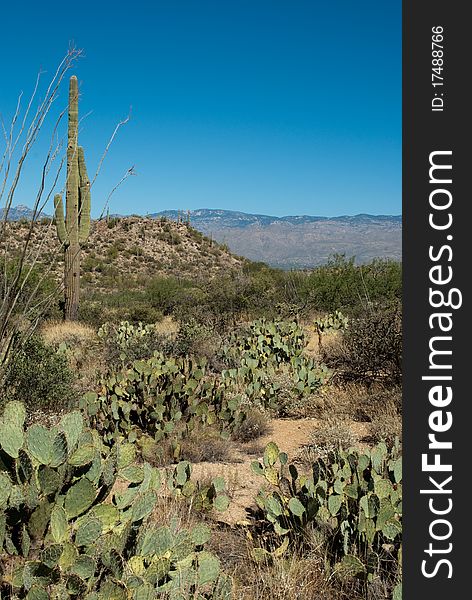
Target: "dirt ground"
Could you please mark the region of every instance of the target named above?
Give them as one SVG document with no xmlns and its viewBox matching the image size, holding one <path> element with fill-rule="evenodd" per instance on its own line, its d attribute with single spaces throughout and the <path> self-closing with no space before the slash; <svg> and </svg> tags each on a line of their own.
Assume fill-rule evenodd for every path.
<svg viewBox="0 0 472 600">
<path fill-rule="evenodd" d="M 303 448 L 309 444 L 312 432 L 323 422 L 314 418 L 305 419 L 273 419 L 270 423 L 270 431 L 262 437 L 258 438 L 256 448 L 254 443 L 240 445 L 239 449 L 234 452 L 234 461 L 213 463 L 206 462 L 194 464 L 192 474 L 193 480 L 208 480 L 218 476 L 223 476 L 226 481 L 231 502 L 227 511 L 221 515 L 221 520 L 229 524 L 241 524 L 246 523 L 247 513 L 245 509 L 255 505 L 254 498 L 264 484 L 264 479 L 254 474 L 251 468 L 251 463 L 256 460 L 262 461 L 262 451 L 267 444 L 272 441 L 276 443 L 280 450 L 286 452 L 291 460 L 297 460 Z M 353 433 L 359 441 L 368 434 L 368 423 L 352 422 L 351 427 Z M 260 451 L 254 455 L 254 447 Z M 360 446 L 365 445 L 360 442 Z"/>
</svg>

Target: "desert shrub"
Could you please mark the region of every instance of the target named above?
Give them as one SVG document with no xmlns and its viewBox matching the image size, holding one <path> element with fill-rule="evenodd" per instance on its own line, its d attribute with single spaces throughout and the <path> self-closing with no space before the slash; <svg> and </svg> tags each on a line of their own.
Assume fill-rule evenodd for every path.
<svg viewBox="0 0 472 600">
<path fill-rule="evenodd" d="M 192 286 L 191 282 L 173 277 L 154 277 L 146 286 L 145 296 L 148 302 L 152 307 L 161 310 L 165 315 L 171 313 L 178 305 L 183 303 L 188 295 Z"/>
<path fill-rule="evenodd" d="M 106 220 L 107 227 L 108 229 L 112 229 L 116 227 L 120 221 L 120 218 L 118 217 L 108 217 Z"/>
<path fill-rule="evenodd" d="M 270 428 L 268 416 L 263 412 L 257 409 L 253 408 L 247 411 L 245 420 L 236 428 L 232 435 L 233 440 L 244 443 L 251 442 L 268 433 Z"/>
<path fill-rule="evenodd" d="M 370 433 L 373 443 L 384 442 L 389 447 L 393 446 L 396 439 L 402 439 L 402 421 L 400 416 L 393 405 L 386 405 L 384 411 L 373 419 L 370 428 Z"/>
<path fill-rule="evenodd" d="M 135 290 L 123 289 L 109 293 L 101 294 L 96 293 L 84 295 L 84 297 L 81 301 L 79 312 L 79 320 L 98 329 L 104 322 L 111 321 L 116 323 L 127 320 L 133 323 L 141 322 L 148 323 L 154 323 L 158 322 L 162 319 L 163 315 L 162 311 L 150 305 L 143 292 Z"/>
<path fill-rule="evenodd" d="M 52 409 L 59 411 L 69 407 L 74 397 L 74 385 L 75 377 L 69 368 L 67 358 L 62 354 L 57 353 L 52 347 L 46 345 L 39 336 L 32 336 L 12 356 L 6 371 L 3 394 L 6 400 L 18 400 L 24 402 L 29 410 Z"/>
<path fill-rule="evenodd" d="M 86 299 L 81 299 L 79 311 L 79 321 L 83 323 L 91 326 L 97 328 L 105 321 L 103 307 L 102 303 L 97 301 L 93 301 Z"/>
<path fill-rule="evenodd" d="M 336 451 L 340 449 L 346 450 L 355 444 L 357 440 L 351 429 L 349 422 L 334 418 L 329 418 L 312 431 L 310 442 L 310 448 L 314 451 L 319 453 L 324 456 L 331 451 Z"/>
<path fill-rule="evenodd" d="M 390 260 L 380 259 L 375 259 L 370 263 L 362 265 L 355 265 L 354 258 L 348 259 L 343 255 L 334 255 L 327 264 L 313 270 L 302 284 L 302 295 L 306 296 L 313 308 L 324 311 L 332 312 L 338 309 L 352 313 L 361 310 L 368 304 L 382 302 L 392 302 L 401 298 L 402 288 L 402 276 L 401 263 Z"/>
<path fill-rule="evenodd" d="M 24 266 L 17 284 L 17 289 L 19 292 L 18 300 L 13 312 L 14 317 L 28 317 L 28 312 L 31 312 L 31 297 L 34 297 L 34 305 L 41 307 L 41 318 L 56 318 L 61 316 L 59 305 L 60 293 L 59 287 L 52 277 L 48 274 L 39 266 L 32 267 Z M 6 261 L 3 257 L 0 261 L 0 306 L 5 299 L 4 295 L 12 281 L 16 277 L 19 266 L 19 261 L 15 259 Z"/>
<path fill-rule="evenodd" d="M 218 370 L 219 363 L 217 355 L 217 352 L 221 344 L 221 336 L 208 325 L 190 317 L 179 324 L 179 328 L 171 351 L 175 356 L 191 356 L 199 358 L 205 358 L 209 366 L 214 370 Z"/>
<path fill-rule="evenodd" d="M 307 317 L 313 311 L 329 313 L 339 309 L 351 316 L 373 303 L 390 302 L 400 299 L 402 292 L 402 274 L 401 263 L 392 260 L 376 259 L 367 264 L 356 265 L 353 257 L 349 259 L 342 255 L 333 255 L 327 264 L 305 271 L 279 271 L 258 263 L 246 264 L 244 268 L 257 282 L 261 277 L 271 294 L 267 306 L 270 311 L 274 309 L 273 297 L 277 297 L 279 309 L 285 310 L 289 309 L 292 314 L 304 313 Z"/>
<path fill-rule="evenodd" d="M 324 360 L 330 366 L 337 369 L 339 378 L 345 381 L 357 381 L 370 384 L 378 380 L 396 385 L 401 384 L 402 376 L 402 317 L 401 306 L 398 302 L 392 305 L 375 307 L 365 311 L 362 315 L 350 320 L 349 326 L 344 333 L 340 344 L 330 349 L 329 353 L 324 353 Z"/>
<path fill-rule="evenodd" d="M 358 403 L 359 409 L 370 423 L 370 439 L 375 443 L 382 441 L 386 443 L 388 447 L 392 446 L 397 438 L 401 440 L 402 436 L 402 391 L 400 387 L 389 387 L 391 388 L 382 389 L 366 395 L 360 398 Z"/>
<path fill-rule="evenodd" d="M 178 447 L 178 458 L 181 460 L 186 460 L 192 463 L 209 462 L 230 462 L 232 459 L 231 444 L 220 436 L 216 430 L 206 427 L 198 427 L 193 430 L 190 435 L 181 440 Z"/>
</svg>

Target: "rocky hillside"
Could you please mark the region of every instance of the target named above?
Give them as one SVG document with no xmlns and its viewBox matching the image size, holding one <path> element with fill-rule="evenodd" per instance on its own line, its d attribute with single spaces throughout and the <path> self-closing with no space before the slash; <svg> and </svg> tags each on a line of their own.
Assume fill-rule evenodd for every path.
<svg viewBox="0 0 472 600">
<path fill-rule="evenodd" d="M 83 247 L 82 261 L 83 283 L 96 289 L 105 289 L 113 287 L 113 281 L 127 282 L 130 288 L 139 286 L 151 277 L 169 274 L 191 280 L 198 280 L 202 278 L 211 278 L 219 274 L 240 270 L 244 260 L 233 255 L 223 246 L 211 240 L 198 231 L 184 224 L 166 220 L 136 217 L 125 217 L 93 222 L 88 243 Z M 61 277 L 63 268 L 61 252 L 54 225 L 50 220 L 45 219 L 35 224 L 32 234 L 32 256 L 37 256 L 41 265 L 53 265 L 52 272 L 56 277 Z M 29 230 L 29 223 L 25 221 L 8 222 L 8 243 L 10 256 L 18 252 L 21 247 Z"/>
<path fill-rule="evenodd" d="M 302 215 L 279 217 L 213 209 L 201 209 L 187 212 L 172 210 L 149 214 L 145 218 L 125 217 L 134 234 L 129 237 L 119 232 L 116 242 L 127 251 L 135 245 L 140 248 L 146 234 L 141 233 L 144 222 L 149 233 L 146 245 L 142 249 L 145 261 L 163 263 L 155 269 L 167 271 L 176 267 L 178 272 L 184 275 L 193 269 L 200 259 L 194 257 L 196 243 L 202 243 L 204 268 L 211 264 L 209 275 L 219 268 L 213 264 L 218 246 L 214 241 L 227 246 L 232 253 L 256 261 L 261 261 L 278 268 L 311 268 L 325 263 L 334 254 L 344 254 L 348 257 L 355 256 L 357 263 L 366 263 L 377 257 L 402 260 L 402 216 L 360 214 L 351 216 L 327 217 Z M 108 252 L 114 253 L 112 235 L 106 234 L 97 247 L 105 247 L 105 257 L 95 253 L 94 232 L 90 243 L 91 265 L 95 259 L 100 264 L 109 262 Z M 9 219 L 24 225 L 25 220 L 30 219 L 33 212 L 26 206 L 20 205 L 10 210 Z M 164 241 L 168 236 L 170 248 L 156 247 L 153 240 Z M 139 271 L 149 271 L 140 260 L 132 266 Z M 162 218 L 168 221 L 166 227 L 175 231 L 174 239 L 161 223 Z M 107 221 L 110 225 L 125 218 L 118 215 Z M 190 262 L 181 259 L 188 248 Z M 96 223 L 97 232 L 106 227 L 102 223 Z M 130 261 L 125 261 L 124 269 L 127 274 Z M 190 220 L 191 228 L 180 222 Z M 172 239 L 178 240 L 183 235 L 181 243 L 173 243 Z M 118 227 L 117 232 L 128 225 L 123 224 Z M 191 241 L 187 244 L 185 240 L 189 235 Z"/>
</svg>

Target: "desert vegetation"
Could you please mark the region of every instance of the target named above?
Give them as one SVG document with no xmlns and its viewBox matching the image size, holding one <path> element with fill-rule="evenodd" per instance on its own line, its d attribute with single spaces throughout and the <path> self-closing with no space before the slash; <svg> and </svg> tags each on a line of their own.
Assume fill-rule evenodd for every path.
<svg viewBox="0 0 472 600">
<path fill-rule="evenodd" d="M 133 217 L 99 219 L 88 224 L 90 201 L 81 152 L 68 154 L 66 217 L 57 196 L 55 221 L 37 218 L 27 222 L 10 222 L 7 209 L 2 222 L 0 414 L 0 597 L 9 599 L 172 600 L 374 599 L 401 598 L 402 511 L 401 416 L 402 343 L 401 330 L 401 265 L 381 259 L 362 266 L 343 256 L 335 256 L 325 265 L 309 271 L 284 272 L 237 256 L 192 228 L 191 223 Z M 79 250 L 81 292 L 66 289 L 72 272 L 79 279 Z M 69 131 L 69 141 L 77 148 L 77 130 Z M 75 246 L 73 261 L 66 253 Z"/>
</svg>

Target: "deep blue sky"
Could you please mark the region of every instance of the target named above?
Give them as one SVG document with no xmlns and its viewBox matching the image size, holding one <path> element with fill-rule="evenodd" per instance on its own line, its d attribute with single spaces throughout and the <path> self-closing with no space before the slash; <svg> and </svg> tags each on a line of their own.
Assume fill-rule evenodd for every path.
<svg viewBox="0 0 472 600">
<path fill-rule="evenodd" d="M 400 1 L 240 0 L 177 0 L 122 3 L 97 1 L 2 3 L 0 111 L 5 119 L 11 116 L 18 91 L 30 92 L 40 66 L 51 73 L 72 40 L 86 52 L 75 70 L 81 85 L 81 115 L 93 111 L 83 124 L 79 142 L 85 147 L 89 171 L 93 171 L 117 121 L 126 115 L 132 104 L 132 119 L 116 139 L 93 191 L 94 215 L 99 213 L 107 195 L 129 166 L 134 165 L 138 176 L 128 179 L 111 199 L 111 213 L 143 213 L 169 209 L 220 208 L 277 215 L 296 214 L 333 215 L 361 213 L 394 214 L 401 213 L 401 5 Z M 38 146 L 14 203 L 31 203 L 42 146 Z M 65 88 L 59 102 L 67 97 Z"/>
</svg>

